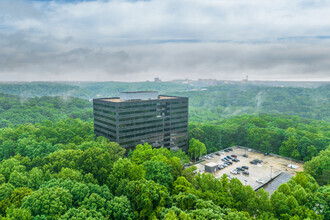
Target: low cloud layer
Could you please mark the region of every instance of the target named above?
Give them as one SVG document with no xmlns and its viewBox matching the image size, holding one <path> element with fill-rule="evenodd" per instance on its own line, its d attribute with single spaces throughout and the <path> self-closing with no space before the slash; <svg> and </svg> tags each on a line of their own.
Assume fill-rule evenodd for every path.
<svg viewBox="0 0 330 220">
<path fill-rule="evenodd" d="M 166 80 L 181 78 L 192 78 L 240 79 L 247 75 L 252 79 L 265 80 L 330 80 L 330 3 L 326 1 L 279 0 L 274 3 L 262 1 L 254 1 L 206 0 L 200 1 L 194 0 L 110 1 L 45 1 L 1 0 L 0 8 L 0 81 L 25 80 L 116 80 L 127 81 L 146 80 L 158 76 Z"/>
</svg>

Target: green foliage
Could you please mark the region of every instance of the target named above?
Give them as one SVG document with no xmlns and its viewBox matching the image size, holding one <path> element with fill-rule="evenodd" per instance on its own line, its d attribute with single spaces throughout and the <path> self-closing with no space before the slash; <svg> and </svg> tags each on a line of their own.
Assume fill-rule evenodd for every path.
<svg viewBox="0 0 330 220">
<path fill-rule="evenodd" d="M 207 153 L 207 151 L 205 145 L 206 144 L 204 144 L 198 140 L 194 138 L 191 138 L 189 142 L 189 147 L 188 152 L 189 156 L 195 160 L 198 158 L 202 158 L 200 157 Z"/>
<path fill-rule="evenodd" d="M 170 166 L 163 163 L 164 162 L 158 161 L 147 161 L 143 163 L 143 165 L 146 171 L 145 178 L 148 180 L 152 180 L 155 182 L 165 186 L 165 187 L 169 188 L 171 185 L 173 181 L 173 177 L 171 174 Z"/>
<path fill-rule="evenodd" d="M 316 155 L 320 151 L 326 149 L 330 142 L 330 137 L 328 132 L 330 128 L 329 123 L 322 121 L 308 120 L 295 116 L 271 115 L 261 115 L 257 116 L 249 115 L 243 115 L 219 121 L 214 124 L 207 124 L 189 123 L 189 137 L 194 138 L 199 137 L 201 142 L 205 143 L 208 153 L 213 152 L 225 148 L 236 145 L 244 146 L 258 150 L 262 152 L 269 152 L 292 158 L 299 160 L 308 160 Z M 202 132 L 194 132 L 201 129 Z"/>
<path fill-rule="evenodd" d="M 30 210 L 32 215 L 44 215 L 53 218 L 59 217 L 67 211 L 72 205 L 72 196 L 68 190 L 58 187 L 53 187 L 51 188 L 42 188 L 34 192 L 29 196 L 28 196 L 23 199 L 22 208 Z"/>
<path fill-rule="evenodd" d="M 174 93 L 172 94 L 175 95 L 189 97 L 189 118 L 191 121 L 202 122 L 210 121 L 214 122 L 219 120 L 219 118 L 227 118 L 243 114 L 280 114 L 297 115 L 306 118 L 329 121 L 330 112 L 330 104 L 329 100 L 330 94 L 329 84 L 327 85 L 316 88 L 301 88 L 264 86 L 247 84 L 225 85 L 211 87 L 207 87 L 207 91 L 197 91 Z M 285 126 L 285 123 L 281 124 Z"/>
<path fill-rule="evenodd" d="M 40 123 L 45 120 L 51 120 L 54 122 L 68 118 L 79 118 L 86 121 L 92 119 L 92 107 L 91 103 L 86 100 L 70 97 L 52 97 L 30 98 L 25 98 L 17 96 L 12 95 L 0 94 L 0 128 L 8 127 L 10 125 L 15 125 L 27 123 Z M 1 84 L 0 86 L 0 93 L 1 91 Z M 40 94 L 36 95 L 39 96 Z"/>
<path fill-rule="evenodd" d="M 255 193 L 250 186 L 245 186 L 235 178 L 230 180 L 226 176 L 216 179 L 210 174 L 194 174 L 196 167 L 183 168 L 183 164 L 188 162 L 189 158 L 183 151 L 173 152 L 165 148 L 153 149 L 149 144 L 139 145 L 124 158 L 125 149 L 103 137 L 94 137 L 92 124 L 78 119 L 71 119 L 44 121 L 40 123 L 6 127 L 0 130 L 0 212 L 4 219 L 32 219 L 36 220 L 59 219 L 210 219 L 329 219 L 329 164 L 329 147 L 329 124 L 324 121 L 307 120 L 295 116 L 261 115 L 243 115 L 211 123 L 189 123 L 189 135 L 191 142 L 190 156 L 196 159 L 200 154 L 200 147 L 203 153 L 216 151 L 236 144 L 266 152 L 279 153 L 296 159 L 310 161 L 305 164 L 306 173 L 299 173 L 287 183 L 280 186 L 271 197 L 262 189 Z M 51 99 L 38 98 L 26 101 L 41 100 L 62 104 Z M 324 186 L 320 187 L 314 178 Z M 85 108 L 83 102 L 79 109 Z M 3 125 L 9 121 L 1 120 Z M 54 105 L 50 109 L 61 107 Z M 202 120 L 206 122 L 207 116 Z"/>
<path fill-rule="evenodd" d="M 170 204 L 170 196 L 167 190 L 164 186 L 158 184 L 153 181 L 149 180 L 142 180 L 138 181 L 132 181 L 128 183 L 125 189 L 124 194 L 130 201 L 132 205 L 133 210 L 139 213 L 139 219 L 142 219 L 155 217 L 159 214 L 162 207 L 168 207 Z"/>
<path fill-rule="evenodd" d="M 330 180 L 330 147 L 328 146 L 326 150 L 321 151 L 318 156 L 314 157 L 309 161 L 305 163 L 304 168 L 306 172 L 310 174 L 316 179 L 319 184 L 324 185 L 329 184 Z"/>
<path fill-rule="evenodd" d="M 130 203 L 126 196 L 121 196 L 119 197 L 114 197 L 114 199 L 110 201 L 108 209 L 109 209 L 110 215 L 109 219 L 120 220 L 125 219 L 129 220 L 134 218 L 134 217 Z"/>
</svg>

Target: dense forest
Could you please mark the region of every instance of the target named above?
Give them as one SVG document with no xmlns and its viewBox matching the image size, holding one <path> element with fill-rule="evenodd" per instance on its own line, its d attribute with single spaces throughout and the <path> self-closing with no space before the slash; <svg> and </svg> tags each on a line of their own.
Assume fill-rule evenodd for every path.
<svg viewBox="0 0 330 220">
<path fill-rule="evenodd" d="M 196 91 L 177 93 L 179 95 L 189 97 L 190 107 L 190 120 L 192 121 L 205 122 L 216 121 L 220 118 L 226 118 L 243 114 L 255 114 L 266 113 L 296 115 L 307 118 L 330 121 L 330 103 L 329 99 L 330 95 L 330 84 L 315 88 L 303 88 L 281 87 L 269 87 L 252 85 L 246 84 L 248 85 L 226 85 L 214 87 L 209 87 L 207 91 Z"/>
<path fill-rule="evenodd" d="M 44 120 L 48 120 L 56 121 L 67 118 L 79 118 L 86 121 L 88 120 L 92 120 L 92 103 L 82 99 L 70 97 L 42 97 L 28 98 L 16 96 L 14 95 L 0 94 L 0 128 L 9 126 L 10 125 L 16 125 L 26 123 L 39 123 Z"/>
<path fill-rule="evenodd" d="M 37 83 L 34 93 L 24 96 L 0 94 L 0 219 L 137 219 L 211 219 L 330 219 L 329 201 L 330 159 L 329 99 L 329 87 L 325 86 L 316 88 L 280 88 L 246 85 L 227 85 L 212 87 L 202 91 L 185 91 L 189 86 L 175 94 L 190 97 L 189 148 L 188 155 L 181 151 L 173 152 L 166 149 L 152 149 L 150 145 L 138 145 L 135 150 L 127 152 L 117 144 L 102 137 L 94 137 L 93 128 L 91 102 L 87 100 L 65 96 L 59 97 L 43 97 L 43 95 L 56 95 L 67 86 L 81 94 L 82 89 L 85 93 L 87 99 L 90 90 L 97 94 L 97 83 L 88 83 L 83 86 L 75 85 L 65 85 L 49 90 L 38 86 L 48 83 Z M 226 176 L 216 179 L 210 174 L 195 174 L 195 166 L 184 169 L 184 164 L 197 157 L 193 148 L 203 147 L 209 153 L 235 145 L 239 145 L 296 159 L 306 161 L 304 166 L 305 172 L 299 173 L 288 182 L 282 185 L 270 196 L 262 189 L 256 192 L 249 186 L 245 186 L 236 178 L 229 180 Z M 119 87 L 107 88 L 104 84 L 104 93 L 127 88 L 125 83 Z M 163 91 L 173 92 L 177 84 L 165 89 L 165 83 Z M 33 91 L 33 85 L 30 89 L 19 88 L 17 94 L 26 91 Z M 231 112 L 240 108 L 246 109 L 238 112 Z M 0 91 L 5 92 L 4 87 L 0 87 Z M 219 110 L 224 106 L 226 111 Z"/>
<path fill-rule="evenodd" d="M 211 123 L 199 123 L 193 122 L 189 123 L 189 134 L 190 138 L 195 138 L 205 143 L 208 153 L 231 146 L 238 145 L 255 149 L 264 152 L 273 153 L 299 160 L 308 161 L 319 152 L 326 149 L 330 142 L 330 123 L 323 121 L 308 119 L 304 119 L 298 116 L 278 115 L 261 115 L 257 116 L 249 115 L 241 115 Z"/>
<path fill-rule="evenodd" d="M 0 129 L 0 141 L 2 160 L 0 164 L 0 214 L 6 219 L 187 219 L 329 219 L 329 186 L 320 187 L 311 175 L 303 173 L 298 174 L 288 182 L 282 185 L 269 197 L 267 192 L 262 189 L 256 192 L 249 186 L 245 186 L 236 178 L 229 180 L 226 176 L 216 179 L 210 174 L 200 174 L 194 175 L 194 167 L 183 169 L 182 162 L 187 160 L 186 155 L 182 151 L 174 152 L 162 148 L 153 150 L 149 144 L 139 145 L 124 158 L 125 150 L 117 144 L 102 137 L 96 138 L 93 134 L 93 124 L 76 119 L 66 119 L 56 122 L 46 121 L 34 125 L 28 124 Z"/>
<path fill-rule="evenodd" d="M 107 97 L 118 96 L 121 91 L 157 90 L 161 94 L 175 95 L 189 97 L 189 107 L 190 121 L 205 122 L 212 122 L 217 121 L 222 118 L 227 118 L 238 115 L 245 114 L 255 114 L 266 113 L 296 115 L 306 118 L 330 121 L 330 93 L 329 84 L 325 84 L 315 88 L 293 87 L 274 87 L 262 85 L 246 84 L 226 84 L 204 88 L 199 84 L 186 84 L 170 82 L 137 82 L 133 83 L 115 82 L 103 82 L 59 83 L 36 82 L 32 83 L 4 83 L 0 84 L 0 93 L 16 95 L 23 97 L 57 96 L 68 97 L 76 97 L 89 100 L 96 97 Z"/>
</svg>

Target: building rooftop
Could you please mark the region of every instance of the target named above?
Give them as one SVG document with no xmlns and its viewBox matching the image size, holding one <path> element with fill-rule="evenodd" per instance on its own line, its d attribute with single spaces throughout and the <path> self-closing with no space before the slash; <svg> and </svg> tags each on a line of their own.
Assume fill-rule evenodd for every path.
<svg viewBox="0 0 330 220">
<path fill-rule="evenodd" d="M 205 165 L 205 166 L 212 167 L 217 166 L 217 164 L 213 162 L 211 162 L 206 164 Z"/>
<path fill-rule="evenodd" d="M 100 100 L 112 102 L 130 102 L 135 101 L 133 102 L 138 101 L 148 101 L 146 100 L 122 100 L 118 97 L 113 97 L 115 98 L 100 98 Z M 160 100 L 167 99 L 177 99 L 181 97 L 169 96 L 159 95 L 157 99 L 147 99 L 149 100 L 153 100 L 162 99 Z"/>
</svg>

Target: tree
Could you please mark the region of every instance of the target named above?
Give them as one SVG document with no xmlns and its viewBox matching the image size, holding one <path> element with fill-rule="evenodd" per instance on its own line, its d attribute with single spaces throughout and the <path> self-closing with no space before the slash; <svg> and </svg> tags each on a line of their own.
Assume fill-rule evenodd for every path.
<svg viewBox="0 0 330 220">
<path fill-rule="evenodd" d="M 207 153 L 205 145 L 203 143 L 196 139 L 192 138 L 189 142 L 189 147 L 188 152 L 189 156 L 195 160 L 197 159 L 195 158 L 200 158 L 202 156 Z"/>
<path fill-rule="evenodd" d="M 52 187 L 50 188 L 42 188 L 36 191 L 29 196 L 24 198 L 22 204 L 22 208 L 30 210 L 32 215 L 43 215 L 53 217 L 59 217 L 65 213 L 72 205 L 72 196 L 68 190 L 58 187 Z"/>
<path fill-rule="evenodd" d="M 145 178 L 148 180 L 152 180 L 155 182 L 165 186 L 165 187 L 169 188 L 172 184 L 173 180 L 173 176 L 171 174 L 170 166 L 167 165 L 160 161 L 147 161 L 143 163 L 143 165 L 146 171 Z"/>
<path fill-rule="evenodd" d="M 65 214 L 61 216 L 61 219 L 66 220 L 72 220 L 89 219 L 102 220 L 106 220 L 107 218 L 102 215 L 103 214 L 94 210 L 88 210 L 84 208 L 70 208 Z"/>
<path fill-rule="evenodd" d="M 119 197 L 114 197 L 109 203 L 109 209 L 108 207 L 110 214 L 110 219 L 119 220 L 129 219 L 128 220 L 135 218 L 132 212 L 130 201 L 128 200 L 126 196 L 121 196 Z"/>
<path fill-rule="evenodd" d="M 162 185 L 158 184 L 151 180 L 142 180 L 138 181 L 132 181 L 128 183 L 125 189 L 123 194 L 130 200 L 132 206 L 133 212 L 137 212 L 140 219 L 151 218 L 155 216 L 160 213 L 161 209 L 170 205 L 170 196 L 166 188 Z"/>
<path fill-rule="evenodd" d="M 0 201 L 0 209 L 2 214 L 6 214 L 5 213 L 7 209 L 8 208 L 12 206 L 16 207 L 20 207 L 23 199 L 24 198 L 29 195 L 32 194 L 32 190 L 30 188 L 24 187 L 20 187 L 22 188 L 17 188 L 11 192 L 11 195 L 7 198 Z"/>
<path fill-rule="evenodd" d="M 311 175 L 316 179 L 319 184 L 324 185 L 329 184 L 330 180 L 330 154 L 330 147 L 327 148 L 327 149 L 320 152 L 319 155 L 313 158 L 309 161 L 304 164 L 304 168 L 306 172 L 307 173 Z"/>
</svg>

